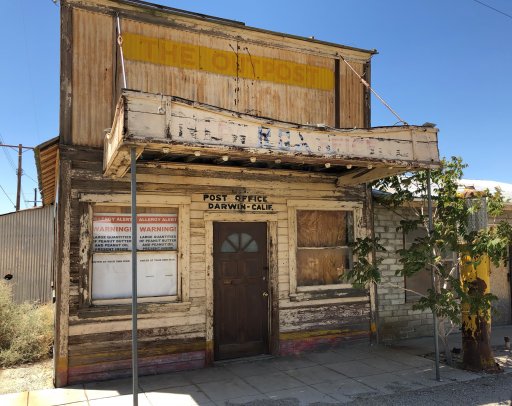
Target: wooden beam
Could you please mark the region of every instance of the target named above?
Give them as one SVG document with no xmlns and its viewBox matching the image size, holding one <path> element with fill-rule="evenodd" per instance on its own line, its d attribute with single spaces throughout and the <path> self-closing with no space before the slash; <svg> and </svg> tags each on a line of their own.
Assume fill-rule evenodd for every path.
<svg viewBox="0 0 512 406">
<path fill-rule="evenodd" d="M 73 28 L 72 7 L 66 3 L 61 4 L 61 28 L 60 51 L 60 127 L 59 131 L 60 137 L 60 143 L 65 144 L 71 144 L 72 128 L 72 59 L 73 55 L 72 51 L 73 43 Z"/>
<path fill-rule="evenodd" d="M 379 167 L 370 169 L 366 168 L 357 168 L 350 170 L 347 174 L 339 176 L 336 183 L 338 187 L 344 186 L 348 186 L 365 183 L 402 173 L 407 171 L 407 169 L 401 168 L 390 168 L 392 167 L 384 168 Z"/>
</svg>

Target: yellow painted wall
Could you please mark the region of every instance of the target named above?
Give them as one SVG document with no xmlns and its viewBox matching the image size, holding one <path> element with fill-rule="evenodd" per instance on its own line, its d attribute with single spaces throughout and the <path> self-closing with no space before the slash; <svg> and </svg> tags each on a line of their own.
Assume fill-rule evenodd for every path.
<svg viewBox="0 0 512 406">
<path fill-rule="evenodd" d="M 211 73 L 254 80 L 261 80 L 275 83 L 292 85 L 307 88 L 323 90 L 334 90 L 334 71 L 326 68 L 279 59 L 250 55 L 246 53 L 239 53 L 234 50 L 228 51 L 192 44 L 130 33 L 123 33 L 123 47 L 125 59 L 187 69 L 200 70 Z"/>
</svg>

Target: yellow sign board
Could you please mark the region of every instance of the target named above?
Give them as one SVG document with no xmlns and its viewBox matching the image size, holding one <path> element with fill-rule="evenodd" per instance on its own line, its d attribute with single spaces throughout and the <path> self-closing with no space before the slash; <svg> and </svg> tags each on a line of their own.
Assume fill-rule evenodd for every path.
<svg viewBox="0 0 512 406">
<path fill-rule="evenodd" d="M 327 68 L 292 62 L 290 61 L 252 55 L 248 53 L 239 53 L 211 48 L 197 45 L 150 37 L 132 33 L 124 33 L 123 38 L 123 50 L 125 58 L 129 60 L 188 69 L 200 70 L 211 73 L 254 80 L 258 80 L 322 90 L 334 90 L 334 71 Z"/>
</svg>

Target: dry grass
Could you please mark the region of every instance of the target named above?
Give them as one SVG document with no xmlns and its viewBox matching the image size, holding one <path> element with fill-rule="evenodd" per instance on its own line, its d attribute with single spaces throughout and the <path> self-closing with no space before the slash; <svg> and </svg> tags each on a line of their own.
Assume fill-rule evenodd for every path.
<svg viewBox="0 0 512 406">
<path fill-rule="evenodd" d="M 0 394 L 28 391 L 53 387 L 53 368 L 52 361 L 49 356 L 53 340 L 53 305 L 37 305 L 29 303 L 17 304 L 12 302 L 12 291 L 10 285 L 0 280 Z"/>
<path fill-rule="evenodd" d="M 25 364 L 25 365 L 13 368 L 0 369 L 0 394 L 20 392 L 44 389 L 53 388 L 53 361 L 49 359 L 47 360 L 32 364 Z"/>
<path fill-rule="evenodd" d="M 9 367 L 38 361 L 47 358 L 50 352 L 53 341 L 53 306 L 49 304 L 45 305 L 37 305 L 29 303 L 17 304 L 12 301 L 12 294 L 11 287 L 3 281 L 0 281 L 0 367 Z"/>
</svg>

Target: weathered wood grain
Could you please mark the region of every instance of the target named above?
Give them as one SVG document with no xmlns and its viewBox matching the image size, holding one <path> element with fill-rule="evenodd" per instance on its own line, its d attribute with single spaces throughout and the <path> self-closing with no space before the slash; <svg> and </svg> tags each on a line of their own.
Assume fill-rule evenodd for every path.
<svg viewBox="0 0 512 406">
<path fill-rule="evenodd" d="M 103 145 L 102 139 L 105 129 L 112 125 L 112 74 L 113 64 L 112 45 L 114 41 L 112 29 L 112 18 L 108 15 L 91 12 L 73 8 L 73 17 L 72 74 L 72 103 L 71 107 L 72 121 L 72 135 L 69 144 L 98 147 Z"/>
<path fill-rule="evenodd" d="M 338 166 L 340 172 L 344 172 L 346 165 L 359 167 L 351 178 L 358 183 L 365 183 L 378 173 L 373 168 L 384 168 L 391 173 L 415 169 L 439 166 L 439 154 L 437 148 L 437 129 L 429 127 L 408 126 L 394 127 L 337 129 L 304 125 L 266 119 L 175 97 L 125 90 L 120 99 L 120 105 L 124 106 L 124 114 L 119 113 L 123 108 L 118 105 L 113 127 L 116 131 L 108 134 L 105 140 L 105 174 L 116 177 L 118 173 L 124 174 L 129 163 L 128 150 L 133 146 L 155 153 L 164 149 L 170 154 L 195 156 L 196 152 L 209 156 L 245 161 L 255 162 L 259 159 L 265 162 L 277 160 L 296 165 L 319 165 Z M 121 126 L 123 131 L 116 130 Z"/>
</svg>

